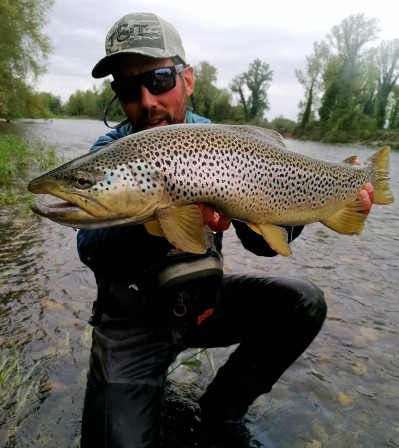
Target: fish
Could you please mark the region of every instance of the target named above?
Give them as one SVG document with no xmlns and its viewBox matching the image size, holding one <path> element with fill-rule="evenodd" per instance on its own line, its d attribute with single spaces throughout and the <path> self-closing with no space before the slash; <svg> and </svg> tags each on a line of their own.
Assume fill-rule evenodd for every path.
<svg viewBox="0 0 399 448">
<path fill-rule="evenodd" d="M 292 255 L 288 235 L 284 226 L 298 226 L 319 222 L 335 232 L 348 235 L 361 234 L 367 218 L 357 197 L 365 183 L 370 182 L 375 190 L 374 204 L 387 205 L 395 201 L 389 186 L 389 146 L 383 146 L 359 166 L 354 155 L 338 162 L 316 158 L 287 148 L 281 135 L 273 130 L 251 125 L 211 124 L 174 124 L 141 131 L 122 138 L 103 147 L 72 160 L 30 181 L 27 188 L 31 193 L 48 195 L 63 201 L 50 203 L 36 201 L 31 208 L 33 212 L 57 223 L 77 229 L 91 229 L 142 223 L 150 234 L 164 237 L 178 250 L 202 255 L 207 249 L 206 232 L 197 203 L 211 204 L 220 215 L 244 222 L 254 231 L 261 235 L 273 250 L 285 257 Z"/>
</svg>

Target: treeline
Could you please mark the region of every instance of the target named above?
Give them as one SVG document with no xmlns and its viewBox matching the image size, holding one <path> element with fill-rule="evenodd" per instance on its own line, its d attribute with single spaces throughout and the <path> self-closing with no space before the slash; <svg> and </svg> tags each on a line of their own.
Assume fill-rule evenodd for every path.
<svg viewBox="0 0 399 448">
<path fill-rule="evenodd" d="M 250 123 L 261 125 L 271 125 L 280 132 L 298 137 L 310 135 L 314 138 L 328 140 L 337 135 L 360 135 L 365 139 L 381 130 L 399 131 L 399 39 L 381 42 L 376 46 L 371 45 L 379 36 L 379 20 L 359 14 L 350 16 L 332 28 L 324 41 L 314 43 L 312 54 L 306 56 L 306 70 L 295 70 L 295 75 L 304 90 L 303 100 L 298 104 L 298 117 L 296 123 L 279 116 L 270 123 L 263 117 L 269 109 L 268 90 L 273 80 L 273 72 L 269 64 L 258 59 L 249 64 L 248 70 L 234 77 L 227 88 L 221 89 L 217 87 L 217 68 L 203 60 L 195 68 L 195 95 L 197 104 L 196 112 L 210 118 L 215 122 Z M 114 95 L 108 79 L 100 86 L 84 91 L 77 91 L 63 104 L 58 96 L 48 93 L 36 93 L 28 80 L 39 78 L 45 68 L 44 62 L 52 48 L 47 37 L 41 34 L 41 29 L 46 21 L 46 12 L 53 5 L 53 0 L 39 0 L 27 3 L 22 0 L 12 2 L 0 2 L 0 118 L 67 116 L 101 119 L 105 109 Z M 109 121 L 119 121 L 125 117 L 120 106 L 116 100 L 106 115 Z"/>
<path fill-rule="evenodd" d="M 314 43 L 313 54 L 306 56 L 307 66 L 305 71 L 296 70 L 295 74 L 305 91 L 304 99 L 299 105 L 298 127 L 304 131 L 314 128 L 321 130 L 324 134 L 338 131 L 347 132 L 360 131 L 371 133 L 381 129 L 399 130 L 399 40 L 384 41 L 372 48 L 371 43 L 378 38 L 379 33 L 378 20 L 366 18 L 363 13 L 350 16 L 332 28 L 325 41 Z"/>
</svg>

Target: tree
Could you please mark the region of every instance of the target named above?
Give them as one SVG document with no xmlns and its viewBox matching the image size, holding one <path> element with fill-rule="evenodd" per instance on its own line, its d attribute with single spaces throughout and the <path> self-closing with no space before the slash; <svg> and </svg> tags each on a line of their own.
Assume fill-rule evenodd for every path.
<svg viewBox="0 0 399 448">
<path fill-rule="evenodd" d="M 375 52 L 375 66 L 377 67 L 378 75 L 378 83 L 375 108 L 374 113 L 378 128 L 383 128 L 385 125 L 387 109 L 388 99 L 399 78 L 399 39 L 394 39 L 396 40 L 382 42 Z"/>
<path fill-rule="evenodd" d="M 234 121 L 233 113 L 233 109 L 231 103 L 231 96 L 230 92 L 226 89 L 217 89 L 213 101 L 211 113 L 209 116 L 213 121 L 221 123 L 222 122 L 227 122 Z"/>
<path fill-rule="evenodd" d="M 259 59 L 255 59 L 249 66 L 249 70 L 246 72 L 236 76 L 232 81 L 230 85 L 231 90 L 239 96 L 239 103 L 241 103 L 243 107 L 245 120 L 248 121 L 263 117 L 265 111 L 269 110 L 269 106 L 267 96 L 267 90 L 270 86 L 270 81 L 272 81 L 273 72 L 270 69 L 269 64 L 264 63 Z M 249 90 L 248 98 L 246 95 Z"/>
<path fill-rule="evenodd" d="M 389 108 L 388 121 L 388 129 L 395 130 L 399 130 L 399 87 L 397 84 L 393 89 L 392 94 L 389 99 L 389 105 L 388 103 Z"/>
<path fill-rule="evenodd" d="M 211 116 L 212 108 L 215 99 L 217 88 L 214 83 L 217 81 L 217 69 L 208 62 L 206 61 L 201 61 L 197 67 L 195 67 L 195 96 L 197 103 L 197 113 L 209 117 Z"/>
<path fill-rule="evenodd" d="M 233 93 L 236 93 L 239 97 L 238 103 L 242 106 L 244 115 L 244 119 L 247 121 L 249 117 L 249 113 L 247 101 L 245 93 L 245 78 L 244 74 L 242 74 L 234 77 L 230 85 L 230 87 Z"/>
<path fill-rule="evenodd" d="M 344 115 L 352 116 L 354 112 L 359 113 L 363 113 L 363 105 L 359 103 L 359 99 L 364 98 L 361 94 L 364 87 L 365 77 L 365 64 L 367 60 L 368 52 L 363 49 L 366 44 L 377 38 L 378 32 L 378 19 L 367 19 L 362 13 L 350 16 L 342 21 L 340 25 L 332 27 L 331 33 L 327 36 L 332 48 L 336 50 L 337 54 L 333 56 L 333 63 L 334 71 L 330 71 L 330 75 L 335 73 L 334 77 L 325 77 L 326 89 L 322 100 L 322 104 L 319 112 L 321 120 L 327 123 L 331 118 L 330 127 L 339 126 L 339 121 L 343 119 L 347 124 L 348 120 Z"/>
<path fill-rule="evenodd" d="M 0 0 L 0 116 L 10 118 L 21 115 L 32 107 L 31 101 L 34 97 L 32 85 L 45 70 L 44 63 L 51 50 L 50 42 L 47 36 L 43 35 L 42 29 L 47 22 L 46 13 L 54 4 L 54 0 L 16 0 L 10 1 Z"/>
<path fill-rule="evenodd" d="M 300 122 L 300 127 L 305 128 L 311 119 L 315 120 L 315 113 L 319 102 L 323 84 L 322 75 L 326 69 L 326 66 L 330 55 L 328 45 L 324 42 L 319 43 L 315 42 L 313 47 L 314 51 L 310 56 L 306 56 L 307 64 L 307 68 L 305 73 L 300 70 L 295 70 L 295 74 L 299 82 L 302 84 L 305 89 L 305 100 L 298 105 L 303 110 Z"/>
<path fill-rule="evenodd" d="M 222 122 L 231 121 L 231 113 L 232 109 L 231 102 L 231 95 L 228 90 L 216 88 L 217 74 L 217 69 L 208 62 L 206 61 L 201 61 L 198 66 L 195 67 L 195 92 L 194 92 L 197 104 L 196 111 L 199 114 L 209 118 L 213 121 L 218 122 Z"/>
<path fill-rule="evenodd" d="M 42 92 L 38 94 L 45 107 L 49 112 L 53 114 L 58 115 L 62 114 L 63 110 L 62 104 L 60 96 L 56 96 L 51 93 L 47 92 Z"/>
<path fill-rule="evenodd" d="M 83 91 L 79 90 L 78 89 L 75 93 L 70 96 L 68 101 L 65 106 L 65 110 L 68 115 L 73 116 L 83 116 L 85 113 L 85 95 Z"/>
</svg>

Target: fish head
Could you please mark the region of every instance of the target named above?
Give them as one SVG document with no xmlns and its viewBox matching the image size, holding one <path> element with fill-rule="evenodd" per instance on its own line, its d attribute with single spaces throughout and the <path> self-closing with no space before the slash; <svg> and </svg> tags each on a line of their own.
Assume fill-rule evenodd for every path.
<svg viewBox="0 0 399 448">
<path fill-rule="evenodd" d="M 32 193 L 50 195 L 55 198 L 62 199 L 62 202 L 46 203 L 37 203 L 31 207 L 34 212 L 60 224 L 77 228 L 96 228 L 121 225 L 130 223 L 137 224 L 148 221 L 157 209 L 164 204 L 168 205 L 168 200 L 164 186 L 163 178 L 141 157 L 126 161 L 121 158 L 112 156 L 112 150 L 105 153 L 90 153 L 63 165 L 31 181 L 28 186 L 28 190 Z"/>
</svg>

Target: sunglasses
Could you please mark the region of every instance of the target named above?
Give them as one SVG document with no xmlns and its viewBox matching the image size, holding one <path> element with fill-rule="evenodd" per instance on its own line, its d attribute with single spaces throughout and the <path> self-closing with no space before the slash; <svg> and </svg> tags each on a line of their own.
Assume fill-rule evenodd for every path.
<svg viewBox="0 0 399 448">
<path fill-rule="evenodd" d="M 184 70 L 184 64 L 177 64 L 179 65 L 157 68 L 141 74 L 123 77 L 115 80 L 110 83 L 111 87 L 121 102 L 133 102 L 139 100 L 141 96 L 141 86 L 145 86 L 150 93 L 154 95 L 158 95 L 172 90 L 176 85 L 176 76 Z"/>
</svg>

